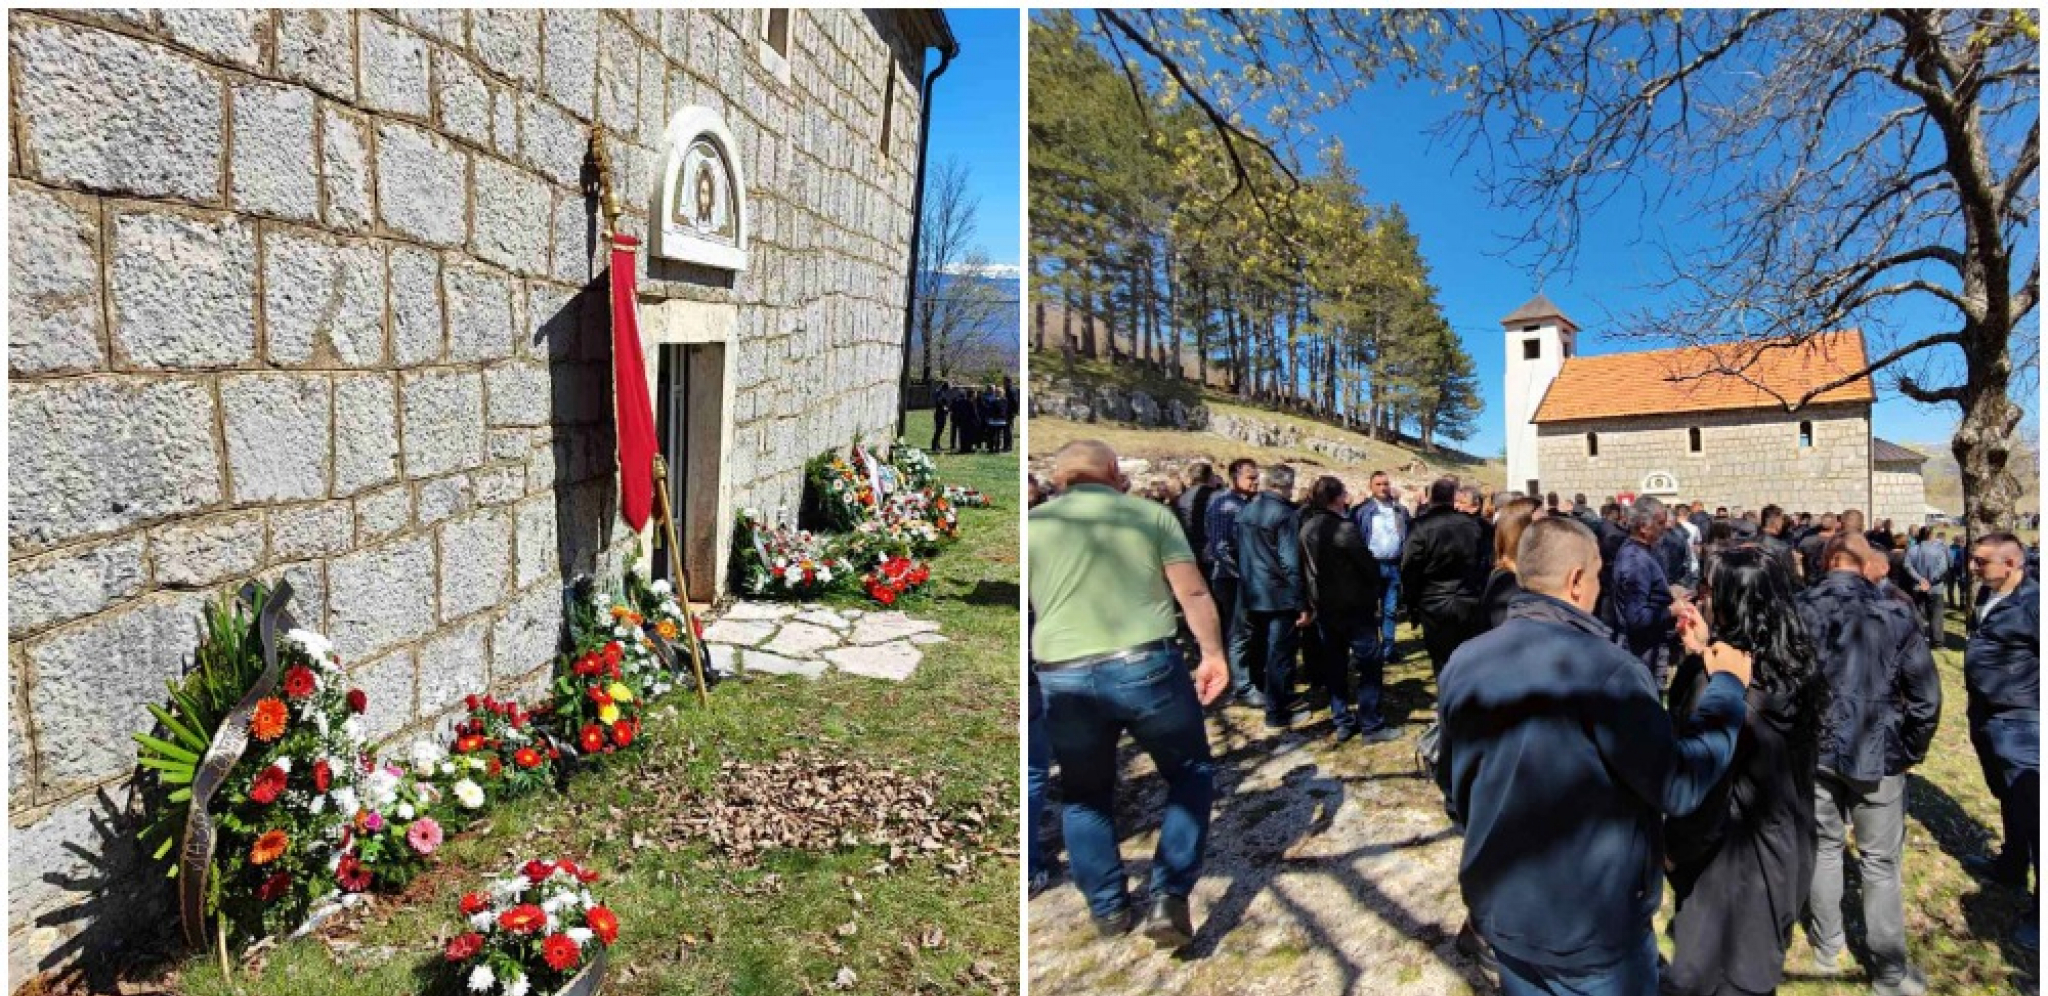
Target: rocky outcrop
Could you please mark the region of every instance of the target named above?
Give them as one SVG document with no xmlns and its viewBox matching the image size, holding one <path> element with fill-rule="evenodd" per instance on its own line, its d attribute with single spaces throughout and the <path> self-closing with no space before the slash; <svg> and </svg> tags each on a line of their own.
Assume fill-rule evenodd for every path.
<svg viewBox="0 0 2048 996">
<path fill-rule="evenodd" d="M 1196 404 L 1191 406 L 1176 398 L 1169 398 L 1162 402 L 1145 391 L 1125 388 L 1110 384 L 1084 385 L 1061 378 L 1034 383 L 1030 399 L 1030 413 L 1035 416 L 1051 416 L 1080 422 L 1125 424 L 1143 428 L 1166 428 L 1180 430 L 1199 430 L 1209 427 L 1209 414 L 1206 406 Z"/>
</svg>

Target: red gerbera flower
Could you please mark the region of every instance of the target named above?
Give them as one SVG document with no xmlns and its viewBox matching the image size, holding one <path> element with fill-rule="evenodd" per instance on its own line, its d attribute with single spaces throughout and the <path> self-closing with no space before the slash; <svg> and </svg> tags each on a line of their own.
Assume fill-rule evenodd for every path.
<svg viewBox="0 0 2048 996">
<path fill-rule="evenodd" d="M 574 967 L 580 959 L 580 950 L 575 942 L 563 934 L 557 933 L 548 936 L 543 942 L 543 955 L 548 964 L 557 971 L 565 972 Z"/>
<path fill-rule="evenodd" d="M 489 907 L 489 898 L 482 893 L 472 892 L 464 895 L 460 901 L 461 912 L 466 916 L 473 915 Z"/>
<path fill-rule="evenodd" d="M 459 738 L 455 746 L 455 751 L 460 754 L 473 753 L 483 745 L 483 738 L 479 735 L 469 735 Z"/>
<path fill-rule="evenodd" d="M 484 945 L 484 937 L 474 932 L 467 932 L 452 939 L 446 947 L 446 957 L 449 962 L 464 962 L 481 951 Z"/>
<path fill-rule="evenodd" d="M 603 651 L 604 660 L 608 664 L 617 664 L 622 657 L 623 651 L 622 645 L 615 640 L 606 645 Z"/>
<path fill-rule="evenodd" d="M 515 762 L 521 769 L 531 769 L 537 767 L 542 761 L 540 754 L 531 748 L 520 748 L 514 755 Z"/>
<path fill-rule="evenodd" d="M 574 672 L 580 676 L 589 676 L 598 673 L 601 667 L 600 660 L 594 655 L 587 654 L 577 660 L 573 666 Z"/>
<path fill-rule="evenodd" d="M 287 776 L 285 770 L 274 764 L 267 767 L 256 776 L 249 793 L 249 798 L 260 804 L 267 805 L 275 801 L 286 786 Z"/>
<path fill-rule="evenodd" d="M 259 888 L 258 894 L 260 900 L 266 903 L 273 902 L 285 894 L 289 889 L 291 882 L 290 876 L 283 872 L 278 872 L 267 878 Z"/>
<path fill-rule="evenodd" d="M 369 888 L 372 877 L 372 870 L 363 867 L 359 857 L 355 853 L 351 852 L 341 858 L 336 871 L 337 879 L 344 890 L 350 892 L 363 892 Z"/>
<path fill-rule="evenodd" d="M 543 881 L 551 875 L 556 868 L 554 864 L 537 860 L 531 860 L 523 866 L 522 871 L 533 883 L 537 884 Z"/>
<path fill-rule="evenodd" d="M 360 689 L 350 689 L 346 695 L 347 705 L 351 712 L 358 714 L 365 712 L 367 705 L 367 695 Z"/>
<path fill-rule="evenodd" d="M 293 699 L 304 699 L 313 693 L 315 686 L 315 676 L 309 668 L 302 666 L 295 666 L 287 671 L 284 682 L 284 686 L 287 696 Z"/>
<path fill-rule="evenodd" d="M 534 933 L 542 928 L 546 921 L 546 914 L 540 906 L 532 904 L 522 904 L 512 908 L 501 914 L 498 921 L 501 927 L 512 933 L 524 935 Z"/>
<path fill-rule="evenodd" d="M 614 725 L 612 735 L 616 746 L 623 748 L 630 746 L 635 736 L 634 721 L 622 721 Z"/>
<path fill-rule="evenodd" d="M 322 759 L 313 764 L 312 775 L 317 792 L 325 793 L 331 785 L 332 771 L 330 764 L 327 760 Z"/>
<path fill-rule="evenodd" d="M 587 690 L 587 696 L 595 703 L 600 706 L 611 704 L 612 698 L 601 685 L 590 685 Z"/>
<path fill-rule="evenodd" d="M 586 924 L 595 934 L 602 943 L 609 946 L 615 942 L 619 928 L 619 921 L 615 914 L 605 906 L 593 906 L 586 911 Z"/>
<path fill-rule="evenodd" d="M 580 732 L 580 742 L 585 753 L 597 753 L 605 744 L 605 735 L 603 729 L 598 724 L 592 723 L 584 726 Z"/>
<path fill-rule="evenodd" d="M 487 778 L 498 778 L 502 771 L 502 765 L 500 760 L 497 756 L 493 756 L 488 759 L 487 763 L 486 774 Z"/>
</svg>

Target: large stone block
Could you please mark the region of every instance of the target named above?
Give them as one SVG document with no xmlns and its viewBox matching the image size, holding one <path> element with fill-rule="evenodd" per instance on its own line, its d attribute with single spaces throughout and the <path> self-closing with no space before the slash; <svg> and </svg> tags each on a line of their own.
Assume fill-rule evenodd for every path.
<svg viewBox="0 0 2048 996">
<path fill-rule="evenodd" d="M 389 376 L 380 374 L 338 375 L 335 382 L 335 415 L 338 431 L 335 435 L 334 492 L 338 497 L 351 495 L 367 487 L 373 487 L 395 479 L 398 471 L 399 445 L 397 414 L 396 385 Z"/>
<path fill-rule="evenodd" d="M 18 82 L 11 105 L 17 124 L 24 169 L 53 185 L 215 204 L 221 199 L 221 164 L 224 148 L 223 83 L 199 63 L 171 50 L 114 33 L 9 17 L 11 54 Z"/>
<path fill-rule="evenodd" d="M 475 507 L 472 485 L 468 474 L 455 474 L 419 483 L 415 486 L 417 494 L 415 503 L 417 524 L 422 527 L 428 526 L 469 511 Z"/>
<path fill-rule="evenodd" d="M 356 102 L 356 11 L 324 8 L 320 9 L 284 9 L 279 12 L 277 70 L 283 76 L 306 83 L 337 99 L 351 103 Z"/>
<path fill-rule="evenodd" d="M 468 232 L 468 154 L 425 130 L 397 123 L 382 123 L 377 128 L 376 180 L 378 217 L 393 230 L 424 242 L 445 247 L 461 246 Z"/>
<path fill-rule="evenodd" d="M 473 143 L 484 149 L 495 148 L 492 135 L 494 94 L 466 59 L 453 50 L 436 48 L 432 55 L 433 86 L 440 111 L 440 124 L 447 134 Z"/>
<path fill-rule="evenodd" d="M 471 42 L 476 55 L 489 68 L 520 83 L 533 84 L 539 80 L 540 42 L 539 11 L 532 9 L 502 8 L 482 8 L 471 11 Z"/>
<path fill-rule="evenodd" d="M 360 546 L 375 543 L 395 534 L 411 525 L 413 512 L 413 490 L 411 486 L 403 484 L 361 496 L 355 503 L 357 530 L 356 543 Z"/>
<path fill-rule="evenodd" d="M 376 366 L 386 363 L 383 253 L 366 243 L 332 241 L 285 230 L 272 230 L 264 240 L 263 261 L 264 284 L 263 301 L 270 362 L 284 366 Z"/>
<path fill-rule="evenodd" d="M 320 163 L 323 198 L 323 218 L 329 227 L 348 232 L 367 230 L 372 222 L 372 184 L 373 170 L 370 155 L 370 135 L 368 123 L 362 117 L 324 103 L 321 108 L 322 134 Z"/>
<path fill-rule="evenodd" d="M 544 581 L 517 598 L 493 625 L 491 640 L 491 672 L 499 683 L 543 668 L 555 658 L 563 633 L 563 611 L 562 594 L 559 584 Z"/>
<path fill-rule="evenodd" d="M 146 585 L 143 567 L 144 542 L 140 532 L 127 537 L 70 549 L 41 558 L 10 563 L 8 573 L 8 633 L 14 639 L 44 628 L 95 613 L 119 601 L 140 593 Z"/>
<path fill-rule="evenodd" d="M 329 635 L 339 652 L 347 659 L 363 659 L 428 633 L 434 626 L 436 593 L 434 551 L 430 537 L 415 536 L 338 558 L 328 563 Z"/>
<path fill-rule="evenodd" d="M 365 692 L 369 705 L 364 715 L 366 736 L 373 742 L 381 742 L 411 723 L 418 715 L 415 684 L 418 666 L 414 651 L 405 649 L 351 667 L 348 676 L 352 686 Z"/>
<path fill-rule="evenodd" d="M 588 150 L 588 131 L 585 125 L 544 100 L 522 96 L 521 159 L 557 185 L 574 188 L 579 187 L 583 163 Z"/>
<path fill-rule="evenodd" d="M 441 262 L 439 254 L 395 245 L 390 253 L 390 294 L 396 359 L 400 365 L 411 366 L 440 361 L 445 353 L 444 312 L 441 291 Z"/>
<path fill-rule="evenodd" d="M 553 193 L 544 181 L 516 167 L 493 159 L 478 159 L 476 169 L 476 211 L 474 239 L 475 255 L 526 276 L 543 276 L 547 274 L 552 203 Z"/>
<path fill-rule="evenodd" d="M 338 555 L 352 548 L 355 529 L 353 507 L 348 501 L 334 501 L 274 510 L 268 515 L 269 555 L 274 560 L 291 560 Z"/>
<path fill-rule="evenodd" d="M 214 435 L 215 412 L 212 393 L 203 381 L 179 379 L 137 382 L 103 378 L 10 386 L 8 411 L 10 551 L 17 554 L 43 549 L 73 539 L 116 532 L 149 520 L 193 513 L 221 501 L 221 454 Z"/>
<path fill-rule="evenodd" d="M 513 353 L 520 326 L 515 321 L 515 298 L 521 292 L 516 280 L 494 270 L 479 266 L 450 262 L 442 272 L 448 318 L 449 358 L 458 362 L 509 358 Z"/>
<path fill-rule="evenodd" d="M 554 279 L 579 286 L 590 283 L 597 272 L 593 262 L 600 239 L 596 220 L 588 202 L 581 195 L 557 194 L 551 226 L 552 230 L 551 272 Z"/>
<path fill-rule="evenodd" d="M 484 425 L 481 374 L 463 371 L 432 371 L 403 375 L 403 402 L 404 474 L 411 479 L 473 468 L 483 462 Z"/>
<path fill-rule="evenodd" d="M 546 367 L 534 364 L 514 362 L 489 368 L 485 372 L 487 423 L 492 426 L 540 426 L 549 422 L 551 393 L 549 373 Z"/>
<path fill-rule="evenodd" d="M 571 112 L 587 117 L 592 113 L 600 12 L 597 8 L 565 8 L 546 11 L 544 66 L 543 73 L 547 93 Z"/>
<path fill-rule="evenodd" d="M 8 338 L 9 368 L 17 376 L 103 369 L 106 365 L 105 326 L 101 304 L 100 243 L 97 206 L 87 199 L 9 181 Z"/>
<path fill-rule="evenodd" d="M 27 699 L 34 722 L 38 752 L 38 792 L 54 796 L 119 776 L 132 769 L 138 752 L 128 734 L 148 731 L 155 723 L 145 707 L 167 698 L 166 681 L 182 673 L 196 646 L 204 594 L 153 596 L 137 604 L 79 622 L 31 644 L 26 654 L 31 675 Z"/>
<path fill-rule="evenodd" d="M 544 577 L 560 574 L 558 557 L 556 523 L 556 498 L 551 494 L 544 494 L 520 503 L 515 510 L 516 526 L 516 561 L 515 586 L 522 589 Z"/>
<path fill-rule="evenodd" d="M 477 503 L 482 506 L 498 506 L 508 504 L 522 497 L 525 492 L 525 469 L 518 465 L 503 465 L 483 468 L 471 476 Z"/>
<path fill-rule="evenodd" d="M 418 713 L 423 718 L 431 718 L 443 711 L 459 705 L 467 695 L 484 693 L 490 688 L 488 636 L 490 632 L 489 619 L 479 617 L 462 625 L 442 631 L 425 644 L 420 651 L 418 671 Z"/>
<path fill-rule="evenodd" d="M 261 512 L 241 512 L 179 522 L 152 530 L 150 538 L 150 563 L 153 577 L 158 585 L 176 588 L 193 588 L 209 586 L 256 571 L 264 563 L 265 547 L 264 521 Z"/>
<path fill-rule="evenodd" d="M 463 40 L 465 21 L 462 8 L 401 8 L 396 13 L 405 24 L 436 38 L 459 45 Z"/>
<path fill-rule="evenodd" d="M 585 319 L 602 293 L 586 294 L 573 287 L 535 282 L 527 284 L 527 324 L 521 343 L 520 355 L 543 360 L 562 360 L 571 356 Z M 601 337 L 593 327 L 591 338 Z"/>
<path fill-rule="evenodd" d="M 314 139 L 315 99 L 311 91 L 301 87 L 252 83 L 234 85 L 232 93 L 233 140 L 231 162 L 230 191 L 236 210 L 310 222 L 317 216 L 318 192 Z"/>
<path fill-rule="evenodd" d="M 173 40 L 221 61 L 248 70 L 261 70 L 270 19 L 269 11 L 260 9 L 200 8 L 166 8 L 159 12 L 164 33 Z"/>
<path fill-rule="evenodd" d="M 362 102 L 369 108 L 425 120 L 430 111 L 428 44 L 415 33 L 377 18 L 367 16 L 360 19 Z"/>
<path fill-rule="evenodd" d="M 440 602 L 441 621 L 447 622 L 499 604 L 505 599 L 511 574 L 512 544 L 512 524 L 510 516 L 502 509 L 487 509 L 447 523 L 440 530 L 441 595 Z"/>
<path fill-rule="evenodd" d="M 333 420 L 331 383 L 325 375 L 254 374 L 223 378 L 220 387 L 231 484 L 230 499 L 236 503 L 303 500 L 327 497 L 331 481 Z"/>
<path fill-rule="evenodd" d="M 623 22 L 613 16 L 603 20 L 597 55 L 597 117 L 614 135 L 633 136 L 638 128 L 639 67 L 638 44 Z M 629 199 L 628 203 L 646 203 Z"/>
<path fill-rule="evenodd" d="M 233 366 L 249 362 L 255 356 L 255 236 L 249 223 L 231 216 L 207 216 L 178 213 L 120 211 L 114 217 L 111 278 L 114 356 L 118 362 L 142 369 L 191 369 Z"/>
</svg>

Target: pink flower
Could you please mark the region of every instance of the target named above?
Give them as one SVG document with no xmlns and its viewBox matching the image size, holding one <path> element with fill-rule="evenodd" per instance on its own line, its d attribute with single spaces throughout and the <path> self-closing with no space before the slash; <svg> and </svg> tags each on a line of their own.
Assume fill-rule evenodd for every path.
<svg viewBox="0 0 2048 996">
<path fill-rule="evenodd" d="M 407 832 L 407 840 L 414 850 L 422 855 L 431 855 L 443 843 L 443 832 L 436 821 L 429 817 L 422 817 L 411 825 Z"/>
<path fill-rule="evenodd" d="M 362 828 L 367 831 L 373 833 L 381 831 L 384 827 L 385 822 L 380 813 L 373 811 L 365 811 L 362 820 Z"/>
</svg>

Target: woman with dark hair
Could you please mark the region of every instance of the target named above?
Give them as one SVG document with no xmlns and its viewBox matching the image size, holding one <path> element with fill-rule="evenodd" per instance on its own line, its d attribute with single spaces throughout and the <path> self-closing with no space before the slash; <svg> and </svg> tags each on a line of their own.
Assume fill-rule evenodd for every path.
<svg viewBox="0 0 2048 996">
<path fill-rule="evenodd" d="M 1522 535 L 1533 520 L 1543 514 L 1539 502 L 1533 498 L 1516 498 L 1503 506 L 1494 522 L 1493 549 L 1493 568 L 1482 592 L 1479 611 L 1479 632 L 1488 631 L 1500 625 L 1505 619 L 1509 602 L 1522 591 L 1516 573 L 1515 554 Z"/>
<path fill-rule="evenodd" d="M 1780 561 L 1759 548 L 1739 546 L 1720 551 L 1703 566 L 1701 625 L 1682 626 L 1688 654 L 1672 681 L 1670 708 L 1674 721 L 1683 725 L 1709 681 L 1700 657 L 1711 638 L 1752 656 L 1755 674 L 1747 693 L 1747 714 L 1727 775 L 1693 815 L 1666 820 L 1666 852 L 1678 912 L 1669 926 L 1676 952 L 1662 979 L 1662 992 L 1679 996 L 1746 996 L 1773 993 L 1782 980 L 1785 952 L 1814 874 L 1816 836 L 1814 783 L 1827 696 L 1814 647 L 1795 609 L 1791 580 Z"/>
</svg>

